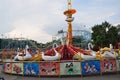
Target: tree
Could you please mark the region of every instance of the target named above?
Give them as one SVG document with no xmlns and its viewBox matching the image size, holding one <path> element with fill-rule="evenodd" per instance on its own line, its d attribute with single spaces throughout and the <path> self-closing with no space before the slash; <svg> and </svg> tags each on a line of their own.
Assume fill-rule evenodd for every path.
<svg viewBox="0 0 120 80">
<path fill-rule="evenodd" d="M 118 34 L 118 30 L 117 27 L 113 26 L 109 23 L 106 21 L 102 23 L 103 24 L 93 26 L 92 29 L 93 33 L 92 34 L 93 43 L 98 46 L 105 47 L 109 47 L 109 44 L 111 44 L 115 46 L 117 46 L 118 38 L 119 38 Z"/>
<path fill-rule="evenodd" d="M 82 41 L 84 41 L 83 36 L 74 36 L 73 39 L 73 45 L 77 47 L 82 47 Z"/>
<path fill-rule="evenodd" d="M 118 29 L 118 42 L 120 42 L 120 24 L 116 26 Z"/>
<path fill-rule="evenodd" d="M 2 39 L 0 39 L 0 50 L 1 48 L 2 44 L 1 46 Z"/>
</svg>

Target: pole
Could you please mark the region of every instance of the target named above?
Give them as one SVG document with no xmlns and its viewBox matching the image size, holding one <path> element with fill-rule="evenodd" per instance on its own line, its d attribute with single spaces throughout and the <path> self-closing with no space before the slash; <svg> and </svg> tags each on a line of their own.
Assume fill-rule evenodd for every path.
<svg viewBox="0 0 120 80">
<path fill-rule="evenodd" d="M 69 41 L 69 45 L 72 45 L 73 44 L 72 40 L 73 42 L 72 37 L 72 22 L 68 22 L 68 33 Z"/>
</svg>

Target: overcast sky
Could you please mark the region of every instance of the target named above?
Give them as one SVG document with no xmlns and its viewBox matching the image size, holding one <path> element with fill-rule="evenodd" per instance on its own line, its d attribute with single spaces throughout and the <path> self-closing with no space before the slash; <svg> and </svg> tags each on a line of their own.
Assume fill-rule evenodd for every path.
<svg viewBox="0 0 120 80">
<path fill-rule="evenodd" d="M 53 35 L 57 34 L 57 31 L 61 29 L 67 30 L 67 23 L 65 22 L 66 16 L 62 14 L 66 9 L 67 11 L 67 0 L 0 0 L 0 36 L 1 38 L 3 33 L 3 37 L 26 37 L 26 38 L 35 40 L 39 42 L 45 43 L 51 41 Z M 100 24 L 105 21 L 107 21 L 112 24 L 119 24 L 120 22 L 120 0 L 72 0 L 72 8 L 76 9 L 77 11 L 77 13 L 73 15 L 75 18 L 75 20 L 73 22 L 73 29 L 82 29 L 85 24 L 86 26 L 85 28 L 89 29 L 90 28 L 96 24 Z"/>
</svg>

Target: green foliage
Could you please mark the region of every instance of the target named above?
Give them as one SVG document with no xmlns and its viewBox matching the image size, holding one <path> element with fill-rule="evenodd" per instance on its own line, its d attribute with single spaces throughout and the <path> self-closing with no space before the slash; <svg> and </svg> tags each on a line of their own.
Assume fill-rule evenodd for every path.
<svg viewBox="0 0 120 80">
<path fill-rule="evenodd" d="M 120 43 L 120 23 L 118 26 L 117 24 L 118 32 L 118 40 Z"/>
<path fill-rule="evenodd" d="M 36 41 L 32 40 L 24 40 L 12 39 L 6 38 L 8 39 L 2 38 L 4 39 L 0 39 L 0 49 L 16 49 L 20 48 L 21 49 L 25 48 L 26 45 L 29 45 L 29 47 L 35 48 L 42 47 L 40 46 L 39 45 Z M 41 43 L 40 42 L 40 44 L 41 44 Z"/>
<path fill-rule="evenodd" d="M 103 24 L 97 25 L 96 25 L 93 27 L 92 28 L 93 33 L 92 34 L 93 43 L 98 46 L 105 47 L 109 47 L 109 44 L 114 44 L 112 45 L 117 46 L 117 44 L 119 40 L 118 29 L 116 26 L 113 26 L 109 23 L 105 21 L 106 22 L 101 23 Z"/>
<path fill-rule="evenodd" d="M 87 45 L 89 42 L 89 40 L 87 40 L 82 36 L 73 36 L 73 46 L 80 47 L 84 49 L 87 49 Z"/>
<path fill-rule="evenodd" d="M 96 25 L 92 27 L 92 37 L 93 43 L 95 46 L 99 46 L 103 47 L 107 46 L 108 48 L 109 44 L 114 44 L 112 45 L 117 46 L 117 43 L 120 42 L 120 25 L 114 26 L 113 26 L 109 23 L 106 21 L 101 24 L 97 25 Z M 60 40 L 55 40 L 51 42 L 48 42 L 44 44 L 43 43 L 39 43 L 33 40 L 21 40 L 23 41 L 8 39 L 0 39 L 0 49 L 4 49 L 6 46 L 10 48 L 12 47 L 19 48 L 14 46 L 18 46 L 24 48 L 25 45 L 28 44 L 29 44 L 29 46 L 35 45 L 32 47 L 41 48 L 39 49 L 44 50 L 52 48 L 53 43 L 57 43 L 58 45 L 60 44 Z M 73 36 L 73 45 L 79 47 L 85 48 L 87 47 L 87 43 L 90 41 L 86 41 L 83 36 Z"/>
<path fill-rule="evenodd" d="M 83 38 L 82 36 L 74 36 L 73 39 L 73 45 L 79 47 L 81 47 L 81 43 Z"/>
<path fill-rule="evenodd" d="M 2 40 L 0 38 L 0 50 L 1 48 L 1 42 Z"/>
</svg>

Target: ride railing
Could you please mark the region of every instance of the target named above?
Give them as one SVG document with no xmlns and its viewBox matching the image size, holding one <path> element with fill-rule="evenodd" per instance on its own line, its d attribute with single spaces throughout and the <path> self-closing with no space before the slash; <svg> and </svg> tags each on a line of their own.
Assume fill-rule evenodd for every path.
<svg viewBox="0 0 120 80">
<path fill-rule="evenodd" d="M 67 76 L 65 75 L 70 76 L 68 75 L 72 76 L 76 75 L 80 76 L 85 75 L 94 75 L 98 74 L 98 75 L 100 74 L 101 75 L 105 73 L 118 73 L 120 70 L 120 59 L 105 59 L 101 60 L 91 60 L 81 61 L 81 62 L 77 60 L 57 61 L 26 61 L 22 62 L 18 61 L 10 62 L 12 61 L 5 61 L 3 64 L 3 72 L 11 74 L 15 74 L 27 76 Z"/>
<path fill-rule="evenodd" d="M 67 76 L 65 75 L 69 76 L 73 76 L 78 75 L 78 76 L 87 75 L 94 75 L 99 74 L 101 75 L 105 73 L 119 73 L 120 69 L 120 59 L 119 57 L 109 58 L 101 58 L 99 57 L 98 59 L 88 60 L 78 60 L 73 58 L 73 60 L 66 60 L 50 61 L 27 61 L 23 60 L 21 61 L 17 61 L 13 60 L 13 54 L 17 55 L 16 54 L 16 51 L 11 51 L 13 50 L 8 51 L 4 50 L 2 53 L 3 65 L 3 72 L 11 74 L 23 75 L 28 76 Z"/>
</svg>

